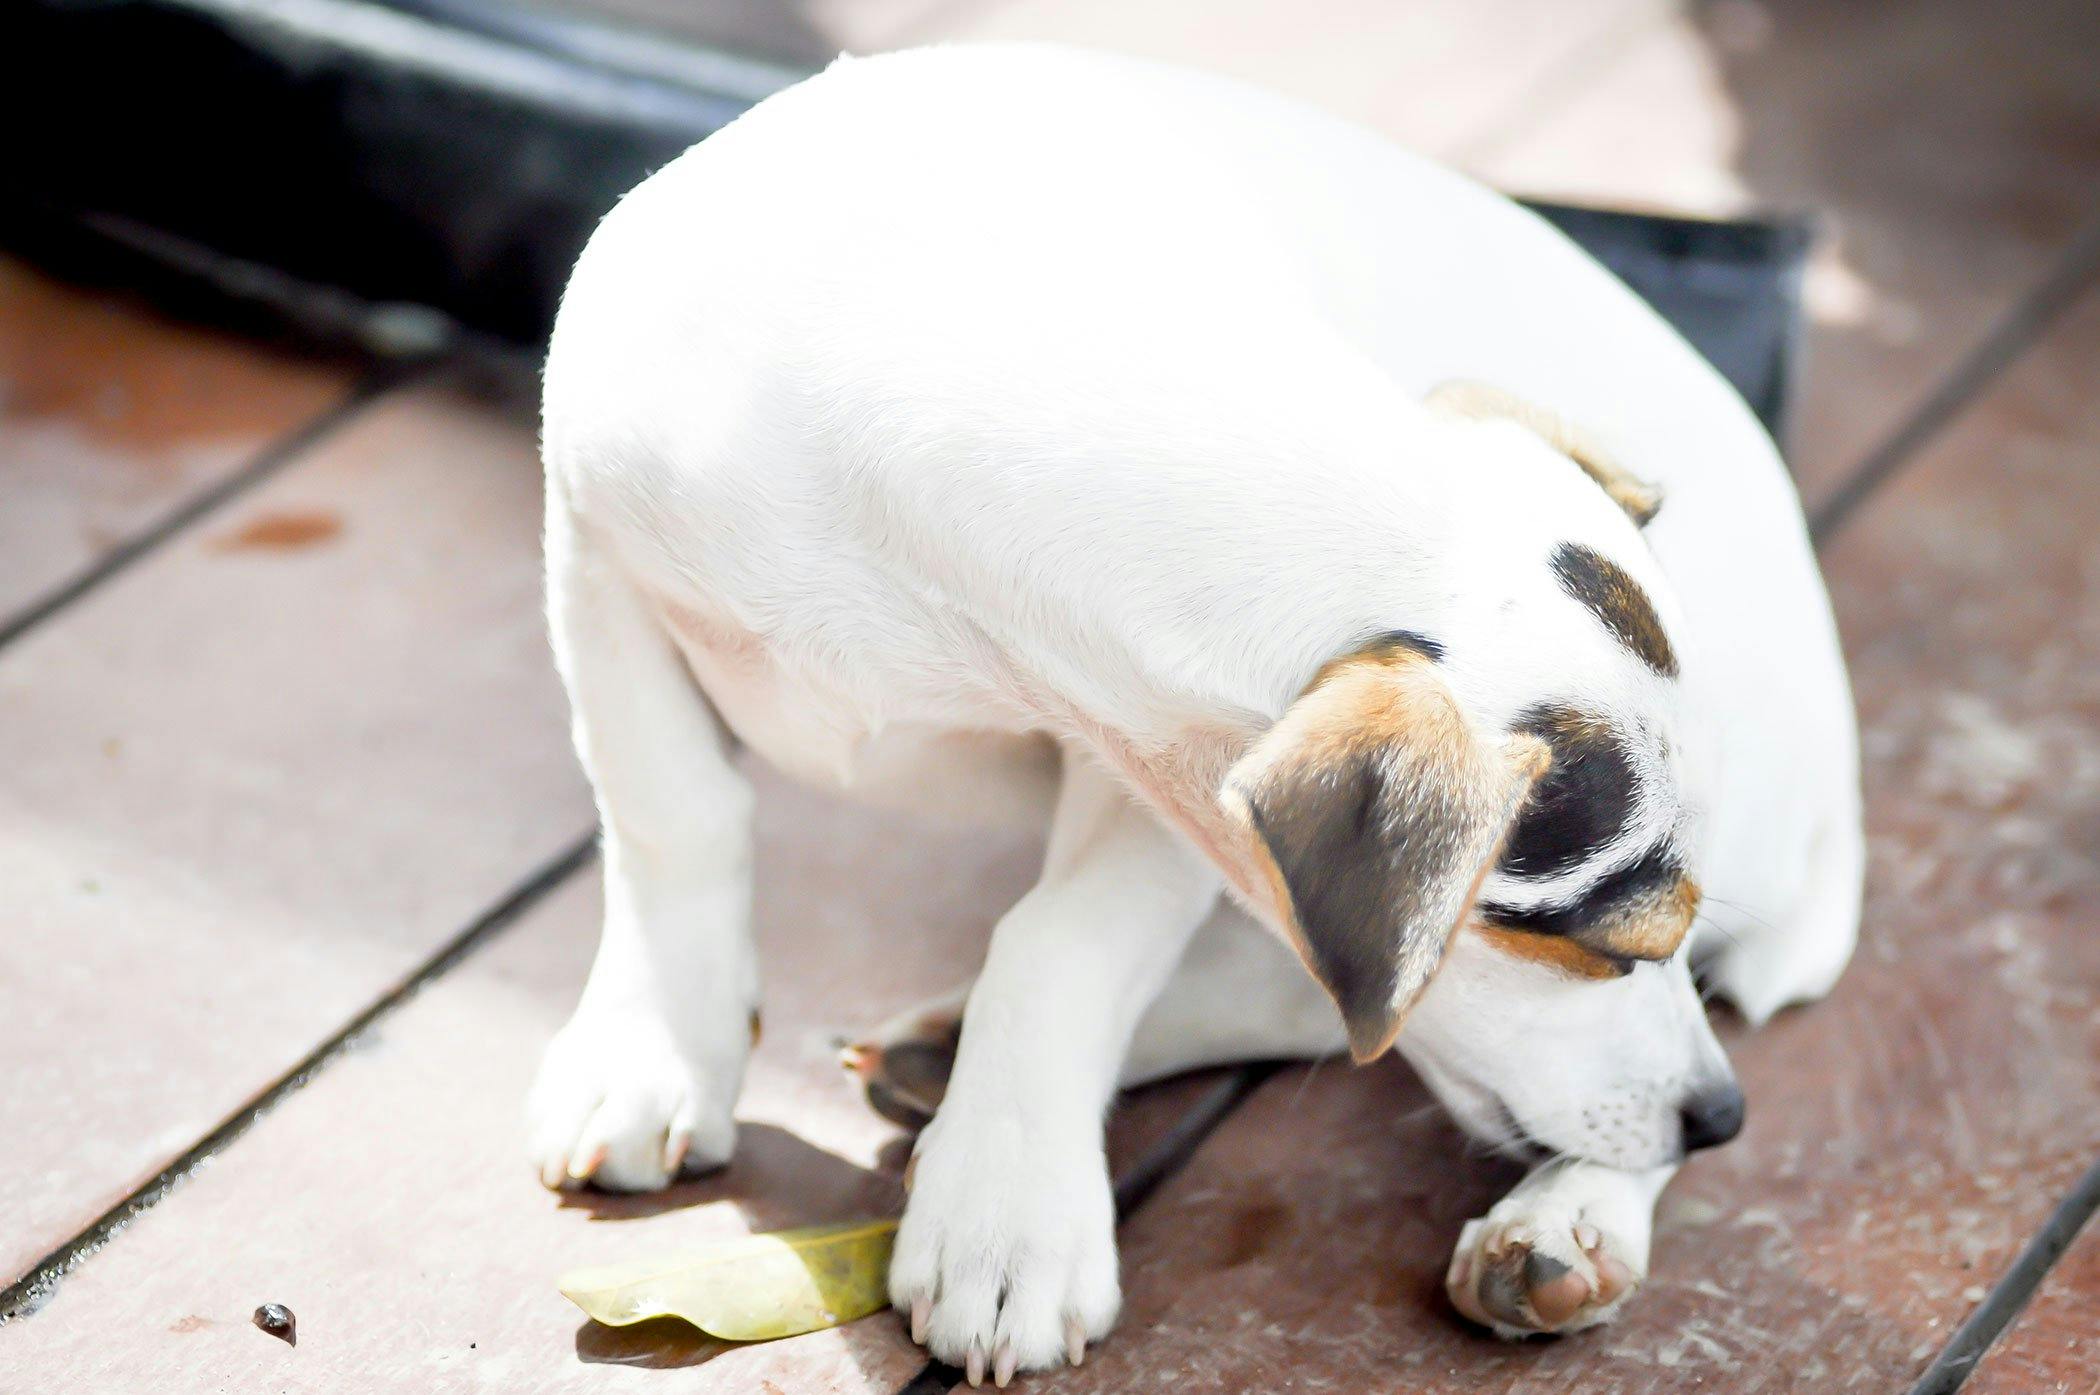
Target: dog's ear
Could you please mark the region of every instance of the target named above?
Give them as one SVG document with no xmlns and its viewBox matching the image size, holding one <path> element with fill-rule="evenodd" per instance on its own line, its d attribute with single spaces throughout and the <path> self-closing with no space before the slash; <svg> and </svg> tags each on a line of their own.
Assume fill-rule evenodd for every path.
<svg viewBox="0 0 2100 1395">
<path fill-rule="evenodd" d="M 1390 642 L 1334 661 L 1229 771 L 1219 798 L 1261 857 L 1293 944 L 1341 1008 L 1355 1059 L 1369 1061 L 1389 1047 L 1409 1009 L 1437 971 L 1451 935 L 1466 916 L 1529 789 L 1550 763 L 1549 747 L 1531 735 L 1484 740 L 1476 733 L 1428 654 L 1403 642 Z"/>
<path fill-rule="evenodd" d="M 1569 457 L 1621 507 L 1638 526 L 1645 527 L 1659 512 L 1664 498 L 1658 487 L 1629 473 L 1580 430 L 1553 411 L 1498 388 L 1475 382 L 1450 382 L 1433 389 L 1425 400 L 1430 407 L 1477 420 L 1507 420 L 1523 426 Z"/>
</svg>

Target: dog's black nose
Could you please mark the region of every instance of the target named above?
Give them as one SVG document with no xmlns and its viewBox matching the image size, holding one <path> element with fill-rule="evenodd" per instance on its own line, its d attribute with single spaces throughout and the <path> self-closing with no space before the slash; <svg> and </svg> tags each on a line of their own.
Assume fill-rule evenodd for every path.
<svg viewBox="0 0 2100 1395">
<path fill-rule="evenodd" d="M 1725 1143 L 1736 1136 L 1743 1124 L 1745 1113 L 1745 1099 L 1738 1085 L 1731 1081 L 1722 1086 L 1705 1090 L 1690 1099 L 1681 1110 L 1682 1146 L 1687 1153 Z"/>
</svg>

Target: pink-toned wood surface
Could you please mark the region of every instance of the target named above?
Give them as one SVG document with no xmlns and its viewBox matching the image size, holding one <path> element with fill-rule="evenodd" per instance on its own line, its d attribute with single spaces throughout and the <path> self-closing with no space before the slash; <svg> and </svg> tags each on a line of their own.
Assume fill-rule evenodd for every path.
<svg viewBox="0 0 2100 1395">
<path fill-rule="evenodd" d="M 2100 1395 L 2100 1230 L 2091 1225 L 2059 1262 L 2011 1328 L 1986 1353 L 1963 1389 L 1965 1395 Z"/>
<path fill-rule="evenodd" d="M 1666 7 L 1654 0 L 1591 0 L 1579 5 L 1533 0 L 1390 4 L 1380 0 L 1325 0 L 1312 4 L 1249 0 L 987 0 L 939 8 L 923 20 L 881 37 L 887 43 L 976 39 L 1050 40 L 1124 52 L 1238 77 L 1326 108 L 1426 152 L 1451 155 L 1523 123 L 1541 97 L 1582 82 L 1597 50 L 1654 22 Z"/>
<path fill-rule="evenodd" d="M 1548 0 L 1413 0 L 1405 5 L 1376 0 L 983 0 L 717 0 L 702 7 L 676 0 L 600 0 L 583 6 L 699 42 L 809 69 L 821 67 L 842 51 L 860 54 L 958 39 L 1052 41 L 1123 52 L 1245 78 L 1330 108 L 1420 148 L 1453 155 L 1522 129 L 1531 110 L 1582 88 L 1602 53 L 1659 21 L 1674 7 L 1666 0 L 1585 0 L 1576 6 Z"/>
<path fill-rule="evenodd" d="M 1805 490 L 1813 499 L 1884 437 L 2013 303 L 2044 277 L 2068 238 L 2100 209 L 2100 100 L 2096 100 L 2092 54 L 2100 49 L 2100 9 L 2084 0 L 2037 0 L 2006 10 L 1949 0 L 1897 5 L 1826 4 L 1818 0 L 1716 0 L 1597 56 L 1593 73 L 1506 138 L 1468 153 L 1467 167 L 1501 188 L 1577 201 L 1718 215 L 1774 210 L 1813 214 L 1820 234 L 1805 291 L 1811 320 L 1793 454 Z"/>
<path fill-rule="evenodd" d="M 904 1135 L 868 1111 L 837 1065 L 834 1041 L 955 982 L 975 965 L 987 925 L 1028 883 L 1039 854 L 1032 839 L 962 831 L 848 807 L 761 773 L 758 921 L 767 973 L 766 1029 L 745 1090 L 739 1153 L 727 1171 L 654 1197 L 556 1196 L 541 1189 L 524 1162 L 521 1104 L 541 1047 L 575 1001 L 594 941 L 599 898 L 595 873 L 577 876 L 460 968 L 433 983 L 70 1278 L 45 1308 L 0 1333 L 0 1358 L 44 1389 L 267 1390 L 611 1390 L 660 1388 L 665 1367 L 698 1367 L 675 1379 L 681 1391 L 892 1391 L 924 1363 L 892 1314 L 774 1345 L 731 1348 L 669 1321 L 620 1332 L 589 1325 L 553 1288 L 564 1268 L 672 1252 L 703 1238 L 894 1211 Z M 1190 1086 L 1146 1092 L 1117 1116 L 1113 1153 L 1125 1163 L 1189 1102 Z M 298 1315 L 299 1345 L 289 1349 L 248 1323 L 261 1302 L 283 1302 Z"/>
<path fill-rule="evenodd" d="M 1861 954 L 1833 998 L 1731 1041 L 1752 1107 L 1742 1139 L 1696 1160 L 1665 1199 L 1649 1288 L 1613 1328 L 1562 1342 L 1504 1346 L 1463 1329 L 1441 1296 L 1441 1273 L 1458 1228 L 1513 1178 L 1503 1165 L 1466 1162 L 1448 1124 L 1424 1115 L 1425 1093 L 1396 1065 L 1358 1072 L 1332 1064 L 1274 1080 L 1220 1130 L 1128 1230 L 1124 1325 L 1084 1371 L 1043 1382 L 1042 1391 L 1324 1389 L 1432 1391 L 1721 1390 L 1737 1393 L 1901 1389 L 1928 1361 L 2100 1147 L 2100 861 L 2100 614 L 2088 603 L 2100 478 L 2088 465 L 2100 440 L 2100 296 L 2077 315 L 1841 536 L 1827 562 L 1851 649 L 1865 727 L 1872 841 L 1871 897 Z"/>
<path fill-rule="evenodd" d="M 1867 944 L 1836 999 L 1735 1044 L 1754 1103 L 1743 1143 L 1701 1159 L 1666 1199 L 1653 1284 L 1620 1327 L 1568 1342 L 1505 1348 L 1462 1331 L 1437 1283 L 1456 1228 L 1514 1176 L 1463 1152 L 1404 1070 L 1322 1067 L 1274 1081 L 1126 1231 L 1128 1316 L 1084 1371 L 1036 1389 L 1896 1390 L 1921 1367 L 2100 1145 L 2093 848 L 2100 839 L 2090 547 L 2100 330 L 2089 304 L 1841 539 L 1832 566 L 1868 721 L 1876 888 Z M 0 1283 L 15 1276 L 353 1014 L 590 819 L 537 631 L 535 478 L 527 435 L 438 397 L 387 404 L 0 659 L 0 1051 L 13 1073 L 0 1098 Z M 434 985 L 68 1278 L 48 1308 L 0 1330 L 0 1389 L 557 1389 L 630 1383 L 727 1390 L 893 1390 L 919 1366 L 888 1316 L 774 1347 L 720 1351 L 666 1325 L 623 1337 L 587 1329 L 550 1288 L 565 1265 L 893 1204 L 897 1146 L 833 1074 L 829 1038 L 941 985 L 1027 871 L 1021 844 L 969 848 L 767 784 L 764 866 L 769 1005 L 739 1162 L 668 1200 L 558 1203 L 523 1172 L 518 1107 L 538 1047 L 571 1005 L 595 927 L 586 877 Z M 1948 0 L 1891 8 L 1725 0 L 1697 7 L 1427 4 L 810 0 L 792 7 L 808 51 L 979 36 L 1063 38 L 1227 71 L 1322 104 L 1522 191 L 1714 213 L 1779 206 L 1823 213 L 1798 464 L 1814 498 L 1909 409 L 2052 262 L 2100 188 L 2091 5 L 2043 0 L 2006 17 Z M 0 264 L 0 618 L 341 398 L 344 375 L 138 316 Z M 2092 1394 L 2093 1244 L 2088 1235 L 1981 1369 L 1974 1390 Z M 1188 1089 L 1143 1097 L 1114 1134 L 1126 1160 L 1192 1097 Z M 301 1313 L 298 1349 L 246 1324 L 266 1299 Z"/>
<path fill-rule="evenodd" d="M 115 298 L 66 286 L 10 259 L 0 258 L 0 528 L 0 621 L 245 463 L 269 442 L 321 414 L 350 390 L 345 371 L 265 350 L 213 332 L 165 321 Z"/>
<path fill-rule="evenodd" d="M 538 482 L 530 433 L 436 392 L 403 392 L 356 416 L 291 467 L 0 654 L 0 1032 L 8 1088 L 0 1091 L 0 1275 L 10 1281 L 185 1149 L 420 962 L 528 869 L 592 824 L 546 652 L 537 598 Z"/>
</svg>

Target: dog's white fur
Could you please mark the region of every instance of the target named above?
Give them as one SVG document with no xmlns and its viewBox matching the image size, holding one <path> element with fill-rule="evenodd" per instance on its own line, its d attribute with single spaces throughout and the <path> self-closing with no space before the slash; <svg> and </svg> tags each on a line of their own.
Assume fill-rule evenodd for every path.
<svg viewBox="0 0 2100 1395">
<path fill-rule="evenodd" d="M 1647 734 L 1644 771 L 1683 796 L 1640 817 L 1680 821 L 1697 844 L 1713 981 L 1753 1019 L 1828 989 L 1853 947 L 1862 861 L 1853 722 L 1833 625 L 1792 490 L 1765 432 L 1721 379 L 1638 299 L 1542 222 L 1499 197 L 1318 113 L 1225 82 L 1071 50 L 982 45 L 847 61 L 764 104 L 648 181 L 610 214 L 574 272 L 545 381 L 549 594 L 555 646 L 604 824 L 607 883 L 604 943 L 575 1017 L 552 1044 L 530 1107 L 542 1175 L 640 1189 L 727 1158 L 758 976 L 749 933 L 750 789 L 726 757 L 723 725 L 785 771 L 847 791 L 952 804 L 1054 800 L 1043 879 L 996 926 L 946 1100 L 921 1142 L 891 1290 L 934 1353 L 1002 1375 L 1055 1363 L 1109 1329 L 1119 1301 L 1100 1116 L 1116 1084 L 1209 1061 L 1339 1048 L 1341 1025 L 1312 980 L 1221 889 L 1274 926 L 1280 913 L 1215 811 L 1220 779 L 1323 662 L 1377 631 L 1406 627 L 1448 643 L 1443 677 L 1483 733 L 1544 697 L 1573 696 Z M 1727 1076 L 1682 955 L 1609 982 L 1571 982 L 1461 933 L 1399 1043 L 1467 1127 L 1499 1141 L 1511 1126 L 1580 1161 L 1548 1165 L 1465 1236 L 1459 1259 L 1517 1234 L 1583 1268 L 1600 1254 L 1644 1273 L 1652 1202 L 1677 1155 L 1676 1111 L 1686 1092 Z M 1422 403 L 1450 379 L 1487 381 L 1581 424 L 1668 501 L 1644 536 L 1568 459 L 1516 424 L 1470 421 Z M 1644 670 L 1558 589 L 1541 561 L 1563 539 L 1595 547 L 1649 591 L 1683 660 L 1679 683 Z"/>
</svg>

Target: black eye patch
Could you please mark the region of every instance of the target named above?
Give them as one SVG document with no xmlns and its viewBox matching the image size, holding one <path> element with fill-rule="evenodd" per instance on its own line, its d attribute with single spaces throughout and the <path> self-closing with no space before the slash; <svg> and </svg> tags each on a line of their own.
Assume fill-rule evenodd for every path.
<svg viewBox="0 0 2100 1395">
<path fill-rule="evenodd" d="M 1655 672 L 1668 678 L 1678 675 L 1678 662 L 1648 595 L 1625 570 L 1592 549 L 1573 543 L 1563 543 L 1555 550 L 1550 564 L 1564 591 L 1591 612 L 1619 642 Z"/>
<path fill-rule="evenodd" d="M 1505 874 L 1522 878 L 1544 878 L 1562 873 L 1605 847 L 1623 832 L 1632 816 L 1638 780 L 1623 746 L 1608 724 L 1595 717 L 1567 707 L 1542 706 L 1530 709 L 1517 720 L 1514 729 L 1546 740 L 1552 752 L 1552 766 L 1534 787 L 1505 844 L 1499 867 Z"/>
<path fill-rule="evenodd" d="M 1674 853 L 1661 846 L 1652 848 L 1629 865 L 1606 876 L 1569 902 L 1524 910 L 1486 901 L 1479 903 L 1477 912 L 1492 924 L 1502 928 L 1552 935 L 1574 935 L 1643 904 L 1668 896 L 1684 877 L 1684 865 Z"/>
</svg>

